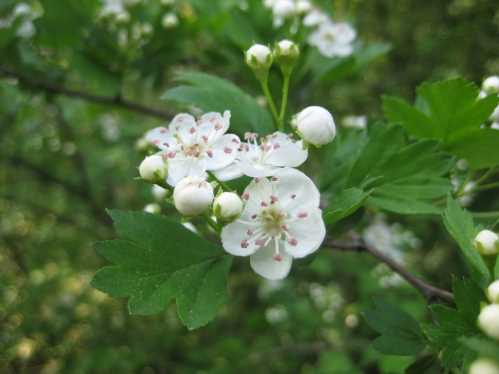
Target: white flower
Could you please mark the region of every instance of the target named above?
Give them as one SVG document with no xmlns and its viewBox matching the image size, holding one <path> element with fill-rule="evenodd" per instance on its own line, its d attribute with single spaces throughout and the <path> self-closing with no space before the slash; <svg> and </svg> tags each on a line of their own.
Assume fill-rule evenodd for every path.
<svg viewBox="0 0 499 374">
<path fill-rule="evenodd" d="M 225 110 L 223 117 L 218 113 L 206 113 L 196 121 L 193 116 L 183 113 L 175 116 L 168 128 L 160 127 L 149 131 L 146 135 L 147 140 L 159 148 L 168 159 L 169 169 L 167 183 L 174 186 L 183 178 L 189 176 L 199 177 L 205 180 L 207 176 L 206 171 L 213 171 L 222 169 L 232 163 L 236 157 L 240 142 L 239 138 L 235 135 L 225 134 L 229 127 L 230 121 L 230 112 Z"/>
<path fill-rule="evenodd" d="M 499 340 L 499 304 L 492 304 L 484 307 L 481 311 L 478 318 L 478 324 L 479 326 L 485 334 L 491 337 Z"/>
<path fill-rule="evenodd" d="M 226 221 L 235 219 L 240 215 L 243 209 L 243 203 L 240 197 L 236 193 L 232 192 L 224 192 L 217 196 L 214 202 L 213 210 L 216 217 Z"/>
<path fill-rule="evenodd" d="M 352 44 L 356 37 L 356 31 L 347 23 L 343 22 L 339 23 L 325 22 L 320 25 L 318 29 L 311 34 L 308 41 L 312 45 L 318 48 L 321 54 L 327 57 L 345 57 L 351 55 L 353 51 L 353 46 Z"/>
<path fill-rule="evenodd" d="M 265 278 L 273 280 L 285 278 L 290 270 L 293 258 L 302 258 L 316 251 L 323 242 L 326 232 L 319 204 L 320 195 L 314 183 L 305 175 L 296 169 L 286 168 L 277 172 L 270 180 L 266 178 L 252 180 L 245 191 L 242 198 L 246 201 L 244 210 L 238 219 L 223 228 L 221 236 L 223 247 L 229 253 L 236 256 L 250 256 L 250 264 L 254 271 Z"/>
<path fill-rule="evenodd" d="M 499 280 L 497 280 L 492 283 L 491 283 L 487 289 L 487 295 L 491 303 L 499 304 Z"/>
<path fill-rule="evenodd" d="M 257 134 L 251 133 L 246 134 L 247 142 L 241 144 L 235 162 L 228 167 L 219 171 L 215 172 L 216 177 L 223 181 L 237 178 L 243 175 L 254 177 L 261 177 L 270 176 L 277 172 L 280 168 L 287 167 L 297 167 L 304 163 L 308 156 L 308 150 L 304 148 L 303 142 L 294 140 L 287 134 L 280 132 L 276 132 L 261 139 L 259 144 Z"/>
<path fill-rule="evenodd" d="M 173 194 L 174 204 L 177 210 L 182 214 L 186 216 L 193 216 L 201 214 L 207 211 L 213 202 L 214 196 L 213 187 L 203 179 L 195 177 L 186 177 L 179 182 L 176 186 Z"/>
<path fill-rule="evenodd" d="M 245 56 L 246 63 L 254 70 L 268 70 L 272 64 L 272 53 L 269 47 L 261 44 L 255 44 L 246 51 Z"/>
<path fill-rule="evenodd" d="M 283 25 L 286 18 L 294 16 L 297 12 L 297 8 L 295 2 L 292 0 L 276 0 L 272 6 L 272 10 L 274 19 L 274 27 L 279 27 Z"/>
<path fill-rule="evenodd" d="M 168 190 L 160 186 L 155 184 L 154 186 L 153 184 L 151 191 L 154 198 L 158 201 L 162 201 L 168 194 Z"/>
<path fill-rule="evenodd" d="M 476 360 L 470 365 L 469 372 L 469 374 L 499 374 L 499 363 L 493 360 L 485 358 L 481 358 Z"/>
<path fill-rule="evenodd" d="M 490 76 L 483 81 L 482 86 L 482 90 L 487 94 L 499 94 L 499 76 Z"/>
<path fill-rule="evenodd" d="M 169 12 L 164 15 L 162 19 L 162 24 L 164 28 L 172 28 L 178 25 L 179 21 L 177 15 L 174 13 L 173 12 Z"/>
<path fill-rule="evenodd" d="M 153 214 L 159 214 L 161 210 L 160 206 L 159 205 L 155 203 L 150 203 L 152 204 L 147 204 L 144 208 L 144 212 L 150 213 Z"/>
<path fill-rule="evenodd" d="M 495 255 L 499 253 L 499 236 L 495 233 L 489 230 L 483 230 L 478 233 L 474 240 L 474 243 L 477 250 L 483 255 Z"/>
<path fill-rule="evenodd" d="M 309 12 L 312 8 L 312 6 L 309 0 L 298 0 L 296 3 L 296 12 L 299 14 L 301 14 Z"/>
<path fill-rule="evenodd" d="M 305 141 L 316 146 L 320 146 L 328 143 L 332 141 L 336 134 L 336 129 L 333 117 L 329 111 L 319 106 L 311 106 L 306 108 L 296 115 L 292 121 L 292 125 L 299 133 Z"/>
<path fill-rule="evenodd" d="M 323 23 L 328 22 L 330 20 L 327 14 L 320 10 L 316 8 L 312 8 L 309 12 L 304 18 L 303 20 L 303 24 L 308 27 L 313 27 L 318 26 Z"/>
<path fill-rule="evenodd" d="M 343 120 L 342 125 L 347 128 L 360 129 L 365 129 L 367 126 L 367 117 L 365 116 L 357 116 L 351 115 L 350 116 L 346 116 Z"/>
<path fill-rule="evenodd" d="M 159 182 L 163 181 L 167 177 L 168 169 L 167 164 L 164 160 L 162 156 L 158 155 L 153 155 L 144 158 L 139 167 L 139 173 L 142 179 L 151 182 Z"/>
</svg>

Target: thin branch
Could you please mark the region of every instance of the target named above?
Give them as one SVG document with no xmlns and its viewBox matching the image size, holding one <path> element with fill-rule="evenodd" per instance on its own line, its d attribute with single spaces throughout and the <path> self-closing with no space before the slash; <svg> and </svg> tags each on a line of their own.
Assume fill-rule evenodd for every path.
<svg viewBox="0 0 499 374">
<path fill-rule="evenodd" d="M 440 299 L 453 304 L 454 298 L 452 293 L 434 286 L 416 277 L 410 273 L 401 265 L 379 250 L 373 247 L 368 245 L 363 241 L 359 239 L 348 242 L 336 241 L 331 239 L 327 239 L 325 245 L 327 247 L 350 251 L 367 252 L 385 264 L 391 269 L 398 274 L 421 293 L 428 301 L 432 301 L 436 299 Z"/>
<path fill-rule="evenodd" d="M 113 97 L 97 95 L 82 91 L 70 89 L 64 86 L 26 76 L 8 68 L 0 66 L 0 77 L 4 77 L 15 78 L 23 85 L 30 88 L 48 93 L 70 97 L 83 100 L 102 105 L 113 106 L 145 115 L 165 120 L 169 120 L 173 115 L 172 113 L 159 109 L 146 106 L 124 98 L 119 95 Z"/>
</svg>

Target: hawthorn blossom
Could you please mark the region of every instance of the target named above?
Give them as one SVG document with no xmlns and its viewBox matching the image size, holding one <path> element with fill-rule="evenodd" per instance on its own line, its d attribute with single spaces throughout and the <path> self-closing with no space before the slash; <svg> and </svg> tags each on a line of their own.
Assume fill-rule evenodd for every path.
<svg viewBox="0 0 499 374">
<path fill-rule="evenodd" d="M 319 205 L 320 195 L 318 190 L 312 181 L 304 174 L 296 169 L 284 168 L 275 173 L 271 179 L 265 178 L 257 178 L 252 181 L 245 190 L 242 196 L 246 203 L 243 211 L 238 219 L 224 227 L 221 234 L 222 243 L 225 250 L 229 253 L 236 256 L 250 256 L 250 264 L 253 270 L 263 277 L 272 280 L 281 279 L 287 276 L 291 268 L 293 258 L 302 258 L 316 251 L 323 242 L 326 232 Z"/>
<path fill-rule="evenodd" d="M 353 54 L 353 44 L 352 44 L 356 37 L 356 32 L 350 24 L 343 22 L 336 23 L 330 22 L 323 22 L 318 28 L 318 29 L 311 34 L 308 41 L 312 45 L 318 48 L 321 54 L 327 57 L 344 57 Z"/>
<path fill-rule="evenodd" d="M 287 134 L 280 132 L 276 132 L 263 138 L 258 143 L 258 135 L 254 133 L 245 133 L 246 142 L 241 143 L 236 158 L 233 163 L 226 168 L 216 171 L 215 174 L 220 180 L 229 180 L 237 178 L 244 175 L 256 178 L 270 176 L 274 174 L 280 169 L 284 167 L 297 167 L 304 163 L 308 156 L 308 150 L 305 149 L 302 141 L 296 141 Z"/>
<path fill-rule="evenodd" d="M 183 113 L 174 117 L 168 128 L 162 127 L 155 128 L 146 134 L 146 140 L 160 149 L 162 154 L 168 160 L 168 174 L 167 183 L 174 187 L 182 179 L 188 176 L 206 179 L 208 171 L 215 171 L 226 167 L 235 160 L 241 143 L 238 137 L 232 134 L 225 134 L 230 124 L 230 112 L 226 110 L 223 114 L 212 112 L 204 114 L 196 121 L 194 117 L 189 114 Z"/>
</svg>

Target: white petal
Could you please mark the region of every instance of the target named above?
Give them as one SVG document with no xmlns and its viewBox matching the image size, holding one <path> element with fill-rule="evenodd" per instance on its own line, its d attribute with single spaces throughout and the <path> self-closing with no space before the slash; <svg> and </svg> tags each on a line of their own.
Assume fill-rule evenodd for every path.
<svg viewBox="0 0 499 374">
<path fill-rule="evenodd" d="M 279 260 L 274 259 L 275 252 L 274 251 L 274 242 L 270 242 L 267 246 L 260 249 L 250 257 L 250 264 L 252 269 L 261 276 L 267 279 L 274 280 L 283 279 L 289 274 L 292 263 L 292 257 L 285 252 L 281 251 Z"/>
<path fill-rule="evenodd" d="M 157 127 L 147 132 L 145 136 L 146 141 L 162 150 L 172 150 L 176 149 L 178 145 L 177 140 L 169 130 L 164 127 Z"/>
<path fill-rule="evenodd" d="M 230 120 L 231 116 L 230 111 L 224 111 L 223 116 L 219 113 L 215 112 L 211 112 L 207 113 L 200 117 L 198 121 L 199 127 L 199 135 L 208 138 L 209 143 L 217 141 L 222 135 L 226 133 L 230 125 Z"/>
<path fill-rule="evenodd" d="M 221 181 L 228 181 L 236 179 L 244 175 L 241 169 L 239 161 L 235 160 L 235 161 L 226 167 L 219 170 L 217 170 L 213 171 L 214 175 Z"/>
<path fill-rule="evenodd" d="M 243 158 L 240 163 L 240 168 L 244 175 L 255 178 L 260 178 L 270 176 L 272 176 L 279 168 L 270 165 L 266 165 L 258 162 L 256 163 Z"/>
<path fill-rule="evenodd" d="M 265 158 L 265 163 L 273 166 L 288 167 L 297 167 L 304 163 L 308 156 L 308 150 L 304 149 L 302 141 L 294 141 L 286 134 L 280 132 L 276 132 L 268 138 L 266 145 L 270 147 Z"/>
<path fill-rule="evenodd" d="M 303 173 L 295 169 L 289 168 L 283 168 L 276 172 L 272 182 L 275 187 L 275 194 L 279 200 L 279 205 L 286 211 L 291 214 L 295 213 L 298 210 L 303 209 L 318 208 L 320 201 L 320 194 L 317 188 L 311 179 Z"/>
<path fill-rule="evenodd" d="M 182 143 L 189 145 L 193 144 L 197 138 L 196 132 L 197 124 L 194 117 L 192 115 L 185 113 L 180 113 L 174 117 L 169 126 L 169 129 L 172 134 L 179 136 Z"/>
<path fill-rule="evenodd" d="M 175 186 L 179 181 L 188 176 L 194 177 L 198 177 L 203 179 L 207 179 L 206 168 L 204 164 L 204 160 L 201 160 L 193 158 L 184 158 L 179 155 L 173 158 L 168 159 L 168 172 L 167 183 L 172 186 Z"/>
<path fill-rule="evenodd" d="M 305 211 L 306 217 L 302 218 L 298 218 L 294 221 L 287 224 L 289 237 L 287 242 L 285 244 L 285 251 L 295 258 L 299 258 L 304 257 L 314 252 L 319 249 L 326 235 L 326 230 L 324 222 L 322 218 L 322 213 L 320 209 L 316 208 L 316 209 Z"/>
<path fill-rule="evenodd" d="M 272 186 L 270 182 L 267 178 L 262 178 L 260 179 L 254 179 L 246 188 L 242 196 L 243 200 L 245 203 L 245 207 L 242 214 L 241 213 L 241 218 L 249 221 L 253 219 L 255 214 L 259 214 L 262 208 L 262 202 L 269 204 L 272 193 Z"/>
<path fill-rule="evenodd" d="M 223 248 L 229 253 L 236 256 L 247 256 L 253 254 L 259 247 L 256 245 L 254 240 L 247 240 L 249 236 L 248 230 L 255 231 L 258 225 L 239 220 L 237 220 L 225 226 L 222 230 L 221 237 Z"/>
<path fill-rule="evenodd" d="M 205 157 L 206 162 L 206 166 L 208 170 L 218 170 L 223 168 L 231 164 L 237 157 L 240 144 L 239 138 L 235 135 L 227 134 L 218 139 L 215 143 L 212 144 L 208 151 L 210 153 Z"/>
</svg>

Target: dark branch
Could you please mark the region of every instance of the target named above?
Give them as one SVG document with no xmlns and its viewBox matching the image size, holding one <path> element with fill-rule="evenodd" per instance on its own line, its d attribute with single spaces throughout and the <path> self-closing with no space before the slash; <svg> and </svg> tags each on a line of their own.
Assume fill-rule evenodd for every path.
<svg viewBox="0 0 499 374">
<path fill-rule="evenodd" d="M 440 299 L 453 304 L 454 298 L 451 292 L 433 286 L 409 273 L 406 269 L 391 258 L 379 250 L 368 245 L 363 241 L 359 239 L 347 242 L 333 240 L 328 238 L 325 243 L 325 246 L 342 250 L 362 252 L 367 252 L 385 264 L 391 269 L 398 274 L 419 291 L 428 301 L 432 301 L 436 299 Z"/>
<path fill-rule="evenodd" d="M 97 95 L 82 91 L 70 89 L 64 86 L 40 80 L 25 76 L 6 67 L 0 67 L 0 77 L 4 77 L 15 78 L 23 85 L 32 89 L 41 91 L 57 95 L 61 95 L 73 98 L 80 99 L 102 105 L 112 106 L 153 117 L 165 120 L 169 120 L 173 115 L 171 112 L 149 107 L 143 105 L 126 99 L 119 95 L 114 97 Z"/>
</svg>

